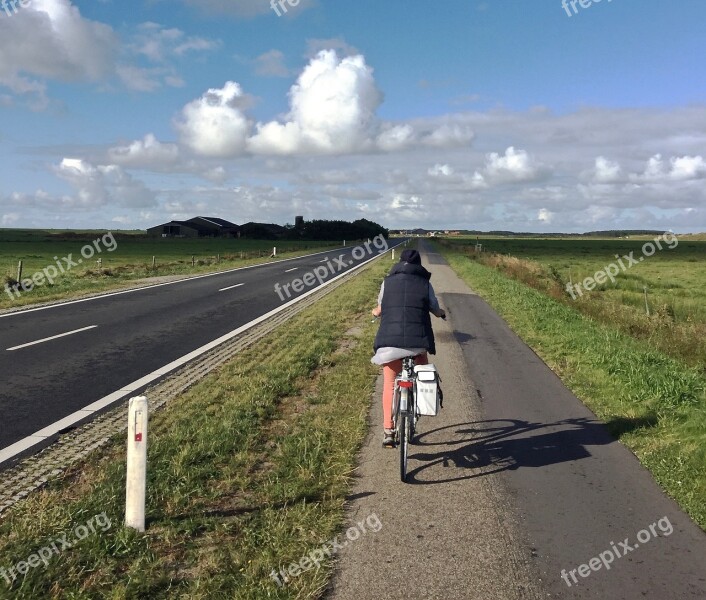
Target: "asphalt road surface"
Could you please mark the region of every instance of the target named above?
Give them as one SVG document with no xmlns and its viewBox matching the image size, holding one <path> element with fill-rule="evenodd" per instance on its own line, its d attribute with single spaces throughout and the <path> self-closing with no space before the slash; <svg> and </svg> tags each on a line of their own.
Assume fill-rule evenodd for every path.
<svg viewBox="0 0 706 600">
<path fill-rule="evenodd" d="M 284 286 L 319 268 L 320 279 L 327 281 L 378 254 L 381 248 L 371 244 L 368 251 L 363 247 L 338 249 L 294 259 L 115 294 L 110 294 L 87 300 L 53 305 L 49 307 L 0 315 L 0 444 L 0 469 L 3 461 L 2 452 L 37 432 L 115 392 L 183 356 L 319 286 L 318 280 L 311 286 L 300 285 L 298 291 Z"/>
<path fill-rule="evenodd" d="M 662 491 L 632 453 L 609 435 L 605 428 L 484 301 L 472 292 L 452 271 L 439 254 L 423 254 L 424 264 L 433 272 L 432 284 L 450 316 L 446 323 L 434 319 L 438 353 L 432 358 L 442 374 L 445 404 L 440 417 L 420 419 L 420 436 L 410 455 L 411 484 L 399 482 L 398 451 L 381 448 L 381 412 L 378 387 L 371 417 L 372 428 L 360 457 L 360 464 L 349 507 L 351 525 L 375 513 L 383 526 L 346 543 L 327 598 L 339 600 L 418 599 L 472 599 L 567 598 L 605 600 L 673 600 L 706 598 L 706 535 Z"/>
</svg>

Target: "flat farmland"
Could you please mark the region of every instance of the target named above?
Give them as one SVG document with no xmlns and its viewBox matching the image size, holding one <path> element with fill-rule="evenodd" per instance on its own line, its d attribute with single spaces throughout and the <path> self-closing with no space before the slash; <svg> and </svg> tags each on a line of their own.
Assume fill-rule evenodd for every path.
<svg viewBox="0 0 706 600">
<path fill-rule="evenodd" d="M 0 273 L 3 292 L 0 296 L 0 310 L 40 302 L 64 299 L 80 295 L 124 287 L 132 282 L 153 278 L 204 273 L 235 268 L 269 260 L 275 245 L 278 257 L 288 258 L 337 246 L 340 242 L 318 241 L 284 241 L 214 238 L 160 238 L 148 237 L 142 232 L 27 230 L 0 229 Z M 22 278 L 24 282 L 39 273 L 50 274 L 51 280 L 39 277 L 41 283 L 30 290 L 11 291 L 17 283 L 18 265 L 22 260 Z M 59 274 L 54 277 L 54 268 Z"/>
<path fill-rule="evenodd" d="M 678 237 L 668 234 L 659 238 L 660 250 L 654 236 L 642 236 L 628 239 L 558 238 L 481 238 L 483 253 L 474 252 L 476 237 L 444 239 L 441 243 L 451 249 L 459 250 L 471 258 L 544 292 L 603 322 L 610 323 L 637 338 L 648 339 L 668 353 L 684 359 L 690 364 L 706 364 L 706 351 L 703 340 L 706 335 L 706 241 L 688 236 Z M 603 282 L 585 285 L 587 279 L 612 271 L 613 278 L 598 276 Z"/>
</svg>

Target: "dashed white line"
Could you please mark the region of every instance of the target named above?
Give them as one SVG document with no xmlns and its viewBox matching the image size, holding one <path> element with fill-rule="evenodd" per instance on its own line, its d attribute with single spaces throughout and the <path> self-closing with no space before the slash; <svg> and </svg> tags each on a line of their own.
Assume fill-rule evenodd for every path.
<svg viewBox="0 0 706 600">
<path fill-rule="evenodd" d="M 97 411 L 112 405 L 143 388 L 148 384 L 173 371 L 197 357 L 268 319 L 316 292 L 319 288 L 315 288 L 252 321 L 221 337 L 191 352 L 155 371 L 98 400 L 53 424 L 4 448 L 0 448 L 0 464 L 4 463 L 31 448 L 42 442 L 47 438 L 57 434 L 62 430 L 90 416 Z M 343 273 L 324 283 L 322 287 L 327 286 L 349 273 Z M 375 256 L 356 266 L 353 270 L 359 269 L 380 256 Z M 117 292 L 109 295 L 116 295 L 138 290 L 128 290 L 121 292 Z M 200 275 L 196 278 L 208 277 L 216 274 Z M 70 303 L 83 302 L 90 299 L 76 300 Z M 30 310 L 45 310 L 49 306 Z M 148 287 L 155 287 L 170 284 L 166 283 Z M 252 267 L 245 267 L 241 269 L 247 269 Z"/>
<path fill-rule="evenodd" d="M 285 271 L 285 273 L 288 273 L 299 269 L 295 267 L 295 268 L 290 269 Z"/>
<path fill-rule="evenodd" d="M 63 337 L 71 335 L 96 328 L 99 326 L 94 325 L 72 331 L 56 335 L 21 345 L 13 347 L 7 349 L 7 351 L 13 351 L 28 347 Z"/>
<path fill-rule="evenodd" d="M 244 283 L 240 283 L 235 285 L 220 289 L 219 292 L 221 292 L 233 289 L 245 285 Z"/>
</svg>

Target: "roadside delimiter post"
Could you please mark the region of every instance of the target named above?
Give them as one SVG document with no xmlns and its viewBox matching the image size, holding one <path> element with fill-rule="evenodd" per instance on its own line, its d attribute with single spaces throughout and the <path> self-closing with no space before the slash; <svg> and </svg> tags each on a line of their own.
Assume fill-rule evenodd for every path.
<svg viewBox="0 0 706 600">
<path fill-rule="evenodd" d="M 148 401 L 145 396 L 131 398 L 129 402 L 128 421 L 126 499 L 125 526 L 141 532 L 145 531 L 146 474 L 147 468 Z"/>
</svg>

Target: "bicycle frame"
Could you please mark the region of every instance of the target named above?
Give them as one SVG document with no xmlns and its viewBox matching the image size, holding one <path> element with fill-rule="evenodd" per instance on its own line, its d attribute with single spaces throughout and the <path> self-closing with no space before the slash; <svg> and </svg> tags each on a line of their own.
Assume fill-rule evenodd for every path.
<svg viewBox="0 0 706 600">
<path fill-rule="evenodd" d="M 414 357 L 403 358 L 403 367 L 401 372 L 395 380 L 393 399 L 393 424 L 400 446 L 400 475 L 403 482 L 407 481 L 407 470 L 408 446 L 411 442 L 415 432 L 417 421 L 415 387 L 416 374 L 414 370 Z"/>
</svg>

